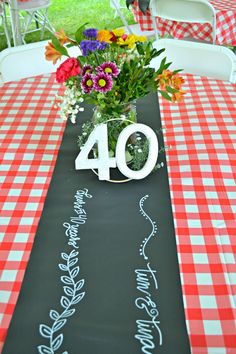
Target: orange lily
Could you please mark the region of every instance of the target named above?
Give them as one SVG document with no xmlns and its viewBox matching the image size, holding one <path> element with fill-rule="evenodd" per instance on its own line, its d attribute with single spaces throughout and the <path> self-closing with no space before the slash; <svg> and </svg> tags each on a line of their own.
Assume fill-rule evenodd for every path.
<svg viewBox="0 0 236 354">
<path fill-rule="evenodd" d="M 71 39 L 65 34 L 64 29 L 62 29 L 57 32 L 55 32 L 55 36 L 57 37 L 61 44 L 62 45 L 64 45 L 66 43 L 72 43 L 76 44 L 76 41 L 75 41 Z"/>
<path fill-rule="evenodd" d="M 183 97 L 186 92 L 185 91 L 181 91 L 181 90 L 177 92 L 172 94 L 171 101 L 174 102 L 179 102 L 183 100 Z"/>
<path fill-rule="evenodd" d="M 45 48 L 45 56 L 46 60 L 54 62 L 53 63 L 53 64 L 57 64 L 56 63 L 62 56 L 62 54 L 56 50 L 52 43 L 53 42 L 48 42 L 48 43 Z"/>
<path fill-rule="evenodd" d="M 174 88 L 178 90 L 180 90 L 182 85 L 183 85 L 185 81 L 184 80 L 180 75 L 176 74 L 172 76 L 171 80 L 171 84 L 173 87 Z"/>
<path fill-rule="evenodd" d="M 156 77 L 156 81 L 159 81 L 159 83 L 161 90 L 164 90 L 170 83 L 171 78 L 172 76 L 172 72 L 169 70 L 163 70 L 162 74 L 161 74 Z"/>
<path fill-rule="evenodd" d="M 64 29 L 62 29 L 57 32 L 55 32 L 55 35 L 58 39 L 63 46 L 64 44 L 69 42 L 70 41 L 67 35 L 65 34 Z"/>
</svg>

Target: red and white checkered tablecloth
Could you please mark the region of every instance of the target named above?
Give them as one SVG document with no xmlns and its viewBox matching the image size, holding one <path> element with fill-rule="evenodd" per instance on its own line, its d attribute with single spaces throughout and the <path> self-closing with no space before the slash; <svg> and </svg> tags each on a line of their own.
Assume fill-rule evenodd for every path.
<svg viewBox="0 0 236 354">
<path fill-rule="evenodd" d="M 0 197 L 0 352 L 15 306 L 34 239 L 35 234 L 43 207 L 45 198 L 54 168 L 65 125 L 58 116 L 58 111 L 53 108 L 52 102 L 59 87 L 53 76 L 42 76 L 5 84 L 0 89 L 0 182 L 1 186 Z"/>
<path fill-rule="evenodd" d="M 160 104 L 162 123 L 165 128 L 165 144 L 170 148 L 167 153 L 169 178 L 179 259 L 186 316 L 192 349 L 192 354 L 236 354 L 236 197 L 236 86 L 222 81 L 184 75 L 186 79 L 185 89 L 188 93 L 182 103 L 174 104 L 160 98 Z"/>
<path fill-rule="evenodd" d="M 236 335 L 236 266 L 235 262 L 236 244 L 236 186 L 235 182 L 236 176 L 236 85 L 215 80 L 184 75 L 186 79 L 185 88 L 188 92 L 183 103 L 176 104 L 170 103 L 160 98 L 160 105 L 163 124 L 166 128 L 165 135 L 166 145 L 171 147 L 167 152 L 171 194 L 186 316 L 191 344 L 193 354 L 236 354 Z M 55 83 L 53 74 L 5 84 L 0 90 L 1 143 L 0 152 L 1 157 L 0 172 L 1 189 L 0 206 L 1 213 L 0 220 L 0 341 L 3 344 L 19 292 L 47 191 L 52 174 L 65 125 L 58 116 L 58 112 L 53 108 L 52 101 L 60 86 Z"/>
<path fill-rule="evenodd" d="M 216 44 L 225 45 L 236 46 L 236 0 L 211 0 L 210 2 L 214 7 L 216 11 Z M 170 35 L 175 38 L 181 39 L 185 37 L 192 37 L 199 40 L 212 41 L 212 32 L 211 25 L 207 23 L 203 24 L 193 23 L 184 23 L 162 19 L 157 17 L 156 20 L 158 31 L 161 37 L 164 36 Z M 138 6 L 138 1 L 136 0 L 132 7 L 132 9 L 135 19 L 140 25 L 141 30 L 153 30 L 152 23 L 149 9 L 144 16 Z"/>
</svg>

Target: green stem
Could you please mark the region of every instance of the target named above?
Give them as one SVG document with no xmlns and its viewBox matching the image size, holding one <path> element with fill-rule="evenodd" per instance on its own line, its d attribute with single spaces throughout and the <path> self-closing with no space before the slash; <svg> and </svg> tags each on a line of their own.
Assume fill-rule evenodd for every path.
<svg viewBox="0 0 236 354">
<path fill-rule="evenodd" d="M 95 57 L 96 63 L 97 61 L 98 67 L 100 65 L 98 57 L 96 53 L 97 52 L 93 52 Z"/>
</svg>

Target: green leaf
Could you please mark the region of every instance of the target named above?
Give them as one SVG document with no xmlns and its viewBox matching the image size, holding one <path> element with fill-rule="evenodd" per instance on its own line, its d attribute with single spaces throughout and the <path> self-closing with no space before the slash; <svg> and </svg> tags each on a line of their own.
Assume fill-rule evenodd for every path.
<svg viewBox="0 0 236 354">
<path fill-rule="evenodd" d="M 170 95 L 169 96 L 167 92 L 160 90 L 158 90 L 161 94 L 163 97 L 164 98 L 170 101 L 171 100 L 171 96 Z"/>
<path fill-rule="evenodd" d="M 159 68 L 156 73 L 159 74 L 161 74 L 164 69 L 164 67 L 166 62 L 166 58 L 167 57 L 163 58 L 160 64 Z"/>
<path fill-rule="evenodd" d="M 82 41 L 81 40 L 85 38 L 83 34 L 83 30 L 84 32 L 86 25 L 89 23 L 84 23 L 83 25 L 78 28 L 75 34 L 75 39 L 78 44 Z"/>
<path fill-rule="evenodd" d="M 165 51 L 165 48 L 161 49 L 157 51 L 156 49 L 154 49 L 155 51 L 155 55 L 158 56 Z"/>
<path fill-rule="evenodd" d="M 167 63 L 164 65 L 164 69 L 165 71 L 168 67 L 169 69 L 169 66 L 173 63 L 169 62 L 171 63 Z"/>
<path fill-rule="evenodd" d="M 175 93 L 179 91 L 179 90 L 173 88 L 169 86 L 166 86 L 166 90 L 170 93 Z"/>
<path fill-rule="evenodd" d="M 52 43 L 55 49 L 63 55 L 70 57 L 69 56 L 67 49 L 63 46 L 61 44 L 59 40 L 55 37 L 52 38 Z"/>
<path fill-rule="evenodd" d="M 141 43 L 137 43 L 136 46 L 137 50 L 140 55 L 144 55 L 145 51 L 144 53 L 143 45 Z"/>
<path fill-rule="evenodd" d="M 166 63 L 166 59 L 168 58 L 164 57 L 166 58 L 163 58 L 160 64 L 159 68 L 156 72 L 157 75 L 162 73 L 164 69 L 165 71 L 172 63 L 173 62 Z"/>
<path fill-rule="evenodd" d="M 126 162 L 130 162 L 133 158 L 133 157 L 129 152 L 127 149 L 125 152 L 125 156 Z"/>
<path fill-rule="evenodd" d="M 174 74 L 176 74 L 184 70 L 185 69 L 176 69 L 178 70 L 174 70 L 173 73 Z"/>
<path fill-rule="evenodd" d="M 77 59 L 82 66 L 86 64 L 87 60 L 87 58 L 81 55 L 77 56 Z"/>
</svg>

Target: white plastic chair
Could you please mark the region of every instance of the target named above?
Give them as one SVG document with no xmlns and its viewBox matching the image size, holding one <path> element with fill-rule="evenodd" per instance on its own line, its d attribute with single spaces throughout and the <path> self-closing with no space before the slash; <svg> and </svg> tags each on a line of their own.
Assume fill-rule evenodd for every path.
<svg viewBox="0 0 236 354">
<path fill-rule="evenodd" d="M 0 52 L 0 83 L 18 80 L 24 78 L 55 72 L 58 66 L 64 61 L 66 57 L 62 57 L 62 60 L 58 60 L 54 66 L 52 62 L 45 59 L 45 48 L 48 42 L 49 41 L 42 41 L 40 42 L 32 43 L 14 47 L 8 48 Z M 70 56 L 75 57 L 82 54 L 81 53 L 78 47 L 72 47 L 67 49 Z"/>
<path fill-rule="evenodd" d="M 140 25 L 138 23 L 130 25 L 128 23 L 121 9 L 126 7 L 121 5 L 120 2 L 120 0 L 110 0 L 110 5 L 114 10 L 115 8 L 115 15 L 118 15 L 120 18 L 124 26 L 125 27 L 122 27 L 127 34 L 134 34 L 139 36 L 154 37 L 155 35 L 155 31 L 143 31 L 140 29 Z"/>
<path fill-rule="evenodd" d="M 222 46 L 188 41 L 182 41 L 174 39 L 160 39 L 152 43 L 155 49 L 159 50 L 165 47 L 165 51 L 159 56 L 151 61 L 150 66 L 156 69 L 158 69 L 163 58 L 166 57 L 168 62 L 172 63 L 169 68 L 170 70 L 183 69 L 183 73 L 189 73 L 194 75 L 205 76 L 232 82 L 232 83 L 236 83 L 236 55 L 228 48 Z"/>
<path fill-rule="evenodd" d="M 208 0 L 150 0 L 150 4 L 149 6 L 151 14 L 152 21 L 155 31 L 156 39 L 160 38 L 159 37 L 155 19 L 155 17 L 159 17 L 164 19 L 171 20 L 179 22 L 192 23 L 210 23 L 212 27 L 212 34 L 213 44 L 215 44 L 216 36 L 216 16 L 214 7 L 210 4 Z"/>
<path fill-rule="evenodd" d="M 29 0 L 25 2 L 21 2 L 17 0 L 8 0 L 11 18 L 12 32 L 14 45 L 18 45 L 20 41 L 20 43 L 25 43 L 25 38 L 26 34 L 37 31 L 41 31 L 41 40 L 43 37 L 45 29 L 49 30 L 50 32 L 54 33 L 55 31 L 48 18 L 48 9 L 51 4 L 51 0 Z M 34 20 L 38 26 L 35 29 L 29 28 Z"/>
<path fill-rule="evenodd" d="M 0 68 L 1 82 L 15 81 L 19 79 L 38 75 L 46 73 L 50 73 L 55 71 L 60 62 L 59 61 L 57 65 L 53 65 L 52 62 L 46 60 L 44 55 L 45 51 L 45 47 L 48 41 L 40 42 L 18 46 L 5 49 L 0 52 Z"/>
<path fill-rule="evenodd" d="M 0 1 L 0 14 L 1 22 L 3 27 L 3 31 L 4 31 L 3 35 L 5 35 L 7 42 L 7 46 L 10 47 L 11 47 L 10 36 L 8 29 L 6 13 L 5 8 L 5 3 L 1 3 Z"/>
</svg>

